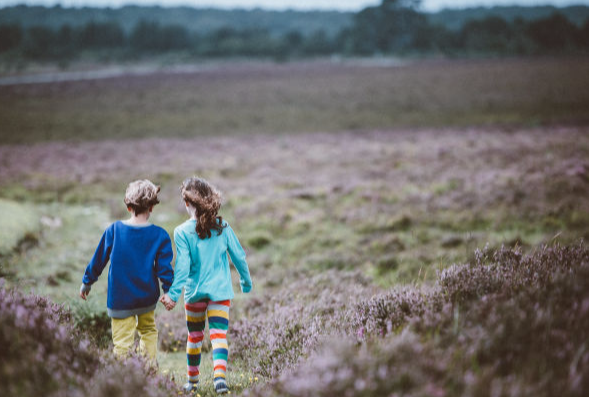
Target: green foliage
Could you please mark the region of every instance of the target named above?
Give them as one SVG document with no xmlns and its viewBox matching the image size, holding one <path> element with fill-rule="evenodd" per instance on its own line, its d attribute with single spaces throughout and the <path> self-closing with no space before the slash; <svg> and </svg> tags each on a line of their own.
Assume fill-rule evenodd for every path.
<svg viewBox="0 0 589 397">
<path fill-rule="evenodd" d="M 530 22 L 526 28 L 526 32 L 530 39 L 536 44 L 537 48 L 555 52 L 561 52 L 571 48 L 575 48 L 579 43 L 580 37 L 580 33 L 576 26 L 569 21 L 563 14 L 555 13 L 548 17 Z"/>
<path fill-rule="evenodd" d="M 301 32 L 305 36 L 321 29 L 327 29 L 329 36 L 334 36 L 351 22 L 351 13 L 332 11 L 274 11 L 259 9 L 239 9 L 229 10 L 208 8 L 141 6 L 125 6 L 117 8 L 101 8 L 85 7 L 81 8 L 29 6 L 0 7 L 0 25 L 15 23 L 27 28 L 34 25 L 45 25 L 55 30 L 64 25 L 78 27 L 92 23 L 113 23 L 119 26 L 127 33 L 131 32 L 141 20 L 156 22 L 160 26 L 177 25 L 199 35 L 206 35 L 223 28 L 231 27 L 238 30 L 260 29 L 270 31 L 273 36 L 279 36 L 293 30 Z"/>
<path fill-rule="evenodd" d="M 589 17 L 589 7 L 582 5 L 578 5 L 562 7 L 548 6 L 538 5 L 540 6 L 506 6 L 484 7 L 475 7 L 455 9 L 448 8 L 434 13 L 427 14 L 428 21 L 433 25 L 441 26 L 452 31 L 459 31 L 468 21 L 477 20 L 482 20 L 487 18 L 496 17 L 504 20 L 510 23 L 520 20 L 527 22 L 546 18 L 557 12 L 562 14 L 577 26 L 582 26 Z"/>
<path fill-rule="evenodd" d="M 5 25 L 0 25 L 0 53 L 8 51 L 18 47 L 21 43 L 23 35 L 22 29 L 19 25 L 13 24 L 9 24 Z"/>
<path fill-rule="evenodd" d="M 105 316 L 106 272 L 94 286 L 88 302 L 69 303 L 77 295 L 80 278 L 107 223 L 126 216 L 121 198 L 127 182 L 140 175 L 162 185 L 161 200 L 150 219 L 170 231 L 187 217 L 177 192 L 181 179 L 195 172 L 219 184 L 228 200 L 221 211 L 245 245 L 254 282 L 253 295 L 236 294 L 230 317 L 230 386 L 235 393 L 254 383 L 239 381 L 244 372 L 272 382 L 258 394 L 293 395 L 392 395 L 485 395 L 494 387 L 518 391 L 539 383 L 531 362 L 539 362 L 558 386 L 564 375 L 551 369 L 552 353 L 540 345 L 553 318 L 564 324 L 584 314 L 561 309 L 565 306 L 581 308 L 586 297 L 570 292 L 586 290 L 573 273 L 556 297 L 541 278 L 538 284 L 526 277 L 558 271 L 549 262 L 574 273 L 558 257 L 574 263 L 571 251 L 554 249 L 557 260 L 532 255 L 532 265 L 515 255 L 481 260 L 480 269 L 453 267 L 447 271 L 443 286 L 431 287 L 437 272 L 456 263 L 480 264 L 472 252 L 479 246 L 518 245 L 525 253 L 544 241 L 571 241 L 588 234 L 588 127 L 554 126 L 527 128 L 532 119 L 582 121 L 587 108 L 587 60 L 536 59 L 507 61 L 414 63 L 409 67 L 382 67 L 312 63 L 289 65 L 243 65 L 191 74 L 170 74 L 0 88 L 3 140 L 19 139 L 36 145 L 0 145 L 2 196 L 26 202 L 50 221 L 38 244 L 14 256 L 14 282 L 72 306 L 74 323 L 101 346 L 107 346 L 109 319 Z M 184 380 L 185 321 L 180 303 L 173 312 L 157 311 L 161 350 L 166 351 L 159 367 L 172 373 L 179 384 Z M 88 384 L 92 395 L 157 394 L 131 368 L 103 365 Z M 433 124 L 465 119 L 474 124 L 489 119 L 503 120 L 507 113 L 519 127 L 396 129 L 415 118 Z M 585 377 L 584 355 L 571 368 L 569 345 L 561 345 L 557 336 L 571 331 L 560 326 L 551 341 L 565 356 L 554 361 L 572 370 L 571 383 L 582 384 Z M 210 356 L 205 354 L 202 394 L 213 395 Z M 39 395 L 35 381 L 9 373 L 9 386 L 21 379 Z M 502 301 L 530 287 L 534 291 L 527 300 Z M 339 131 L 352 122 L 375 131 Z M 17 361 L 34 366 L 12 351 L 9 368 Z M 67 393 L 48 381 L 49 395 Z M 493 370 L 505 366 L 517 374 L 514 378 Z M 510 356 L 512 350 L 525 352 L 536 360 Z M 319 134 L 296 133 L 314 128 L 324 131 Z M 400 283 L 410 284 L 391 291 L 381 290 Z M 334 346 L 323 345 L 326 338 L 335 339 Z M 23 330 L 8 331 L 9 340 Z M 349 314 L 358 314 L 358 329 Z M 163 394 L 178 394 L 172 385 Z M 534 335 L 527 349 L 526 333 Z M 571 337 L 573 350 L 582 346 Z M 520 316 L 522 306 L 532 314 Z M 529 395 L 543 395 L 533 388 Z M 60 142 L 44 142 L 59 136 Z"/>
<path fill-rule="evenodd" d="M 262 232 L 263 233 L 258 233 L 256 234 L 252 233 L 251 235 L 247 237 L 246 244 L 246 245 L 255 249 L 260 249 L 266 246 L 272 242 L 272 238 L 268 233 L 264 233 Z"/>
<path fill-rule="evenodd" d="M 40 225 L 39 216 L 35 208 L 29 205 L 23 204 L 8 200 L 0 199 L 0 212 L 2 215 L 2 226 L 0 229 L 0 256 L 9 254 L 18 248 L 18 245 L 27 241 L 36 241 L 38 233 L 40 232 Z"/>
<path fill-rule="evenodd" d="M 86 338 L 93 342 L 97 346 L 104 349 L 110 346 L 111 342 L 111 319 L 108 315 L 105 307 L 94 300 L 83 301 L 77 298 L 68 301 L 72 316 L 75 328 Z"/>
<path fill-rule="evenodd" d="M 7 59 L 67 62 L 88 57 L 100 60 L 124 60 L 166 55 L 171 53 L 180 54 L 190 59 L 229 57 L 250 57 L 269 58 L 282 61 L 294 58 L 323 56 L 337 54 L 357 56 L 391 54 L 508 55 L 548 53 L 586 53 L 589 49 L 583 30 L 584 23 L 571 23 L 572 13 L 565 15 L 556 11 L 549 15 L 538 13 L 536 19 L 507 18 L 501 13 L 469 13 L 472 17 L 461 22 L 460 28 L 453 29 L 436 22 L 417 9 L 418 1 L 384 0 L 380 5 L 366 8 L 353 15 L 326 12 L 308 13 L 233 10 L 235 11 L 201 10 L 187 8 L 165 9 L 146 7 L 126 7 L 116 10 L 81 10 L 53 8 L 48 11 L 56 17 L 38 21 L 39 7 L 11 7 L 4 9 L 4 16 L 12 15 L 12 19 L 0 20 L 0 51 L 11 55 Z M 278 18 L 291 23 L 277 24 Z M 197 23 L 201 19 L 211 25 Z M 78 13 L 78 19 L 71 19 Z"/>
</svg>

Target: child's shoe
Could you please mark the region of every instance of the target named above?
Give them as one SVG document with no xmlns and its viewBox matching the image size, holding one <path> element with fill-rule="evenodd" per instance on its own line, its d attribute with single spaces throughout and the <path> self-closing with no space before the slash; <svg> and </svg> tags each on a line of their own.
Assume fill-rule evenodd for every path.
<svg viewBox="0 0 589 397">
<path fill-rule="evenodd" d="M 224 380 L 221 380 L 215 383 L 215 390 L 217 394 L 224 394 L 229 392 L 228 386 Z"/>
<path fill-rule="evenodd" d="M 185 393 L 189 393 L 193 392 L 193 393 L 197 391 L 198 385 L 197 383 L 189 382 L 188 382 L 182 386 L 184 387 L 182 388 Z"/>
</svg>

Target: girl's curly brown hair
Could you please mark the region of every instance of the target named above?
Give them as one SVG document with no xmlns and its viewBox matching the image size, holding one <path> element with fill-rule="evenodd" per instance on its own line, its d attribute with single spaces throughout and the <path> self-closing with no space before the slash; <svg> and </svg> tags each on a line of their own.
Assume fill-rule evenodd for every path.
<svg viewBox="0 0 589 397">
<path fill-rule="evenodd" d="M 224 228 L 222 216 L 218 216 L 218 212 L 221 206 L 222 195 L 219 191 L 205 180 L 197 177 L 192 177 L 185 179 L 180 188 L 183 200 L 189 204 L 196 211 L 195 215 L 196 219 L 196 232 L 201 239 L 205 239 L 211 237 L 211 230 L 215 230 L 219 236 Z"/>
</svg>

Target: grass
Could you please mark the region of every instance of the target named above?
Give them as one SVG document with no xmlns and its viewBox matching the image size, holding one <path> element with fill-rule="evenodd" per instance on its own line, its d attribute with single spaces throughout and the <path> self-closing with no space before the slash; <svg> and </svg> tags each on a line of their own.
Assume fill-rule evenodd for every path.
<svg viewBox="0 0 589 397">
<path fill-rule="evenodd" d="M 27 201 L 44 216 L 59 219 L 64 226 L 48 232 L 43 246 L 29 252 L 20 265 L 22 275 L 47 289 L 67 285 L 86 264 L 107 222 L 127 216 L 121 197 L 128 180 L 144 176 L 162 185 L 161 200 L 151 219 L 171 232 L 186 216 L 176 188 L 185 176 L 195 172 L 215 182 L 227 195 L 222 214 L 232 225 L 248 250 L 256 276 L 262 277 L 259 287 L 280 277 L 282 270 L 295 267 L 320 271 L 330 268 L 365 270 L 383 285 L 434 278 L 436 267 L 466 260 L 475 247 L 519 243 L 529 247 L 554 238 L 564 242 L 587 235 L 586 167 L 584 160 L 589 153 L 585 130 L 543 128 L 505 132 L 500 130 L 381 132 L 358 134 L 347 133 L 289 136 L 271 140 L 262 135 L 244 138 L 201 138 L 197 140 L 152 140 L 117 142 L 62 143 L 0 147 L 0 153 L 7 161 L 2 182 L 4 197 Z M 102 158 L 107 155 L 113 159 L 107 166 L 117 168 L 118 173 L 105 173 Z M 41 167 L 36 160 L 43 157 L 46 161 Z"/>
<path fill-rule="evenodd" d="M 311 62 L 280 65 L 258 64 L 227 66 L 190 74 L 157 73 L 149 76 L 126 76 L 110 79 L 0 87 L 0 143 L 24 143 L 69 140 L 135 139 L 147 137 L 184 137 L 252 134 L 259 133 L 279 134 L 419 127 L 459 127 L 489 125 L 536 125 L 560 123 L 587 123 L 589 111 L 589 58 L 547 59 L 464 61 L 422 61 L 404 66 L 379 67 L 348 63 Z"/>
<path fill-rule="evenodd" d="M 186 354 L 183 352 L 163 352 L 158 355 L 158 362 L 160 370 L 163 374 L 168 375 L 180 383 L 185 382 L 186 364 Z M 240 394 L 244 390 L 262 382 L 262 378 L 250 371 L 245 370 L 237 364 L 237 370 L 233 369 L 231 363 L 227 375 L 227 383 L 232 393 Z M 197 393 L 202 396 L 212 396 L 216 395 L 214 388 L 212 373 L 213 373 L 212 357 L 212 353 L 208 352 L 203 354 L 201 359 L 199 387 Z"/>
<path fill-rule="evenodd" d="M 76 298 L 83 271 L 108 223 L 128 216 L 121 200 L 128 181 L 146 177 L 161 185 L 160 204 L 154 209 L 152 221 L 171 233 L 187 217 L 178 193 L 179 182 L 192 173 L 206 177 L 224 192 L 225 200 L 221 214 L 233 227 L 247 251 L 255 291 L 250 295 L 237 294 L 231 309 L 235 345 L 230 362 L 229 383 L 235 393 L 274 380 L 266 377 L 314 353 L 317 335 L 308 335 L 337 320 L 340 308 L 399 284 L 433 284 L 437 273 L 456 263 L 471 262 L 476 248 L 518 245 L 527 251 L 542 243 L 570 243 L 589 236 L 589 142 L 585 118 L 588 105 L 586 60 L 525 60 L 422 63 L 403 68 L 370 68 L 350 65 L 302 64 L 274 66 L 239 66 L 187 76 L 162 75 L 0 88 L 0 162 L 0 209 L 4 215 L 1 242 L 7 247 L 1 261 L 13 272 L 7 279 L 8 285 L 45 295 L 74 309 L 77 323 L 97 323 L 102 334 L 109 334 L 105 319 L 106 272 L 92 290 L 89 303 Z M 172 312 L 156 311 L 161 346 L 160 368 L 182 385 L 184 378 L 185 319 L 180 305 Z M 202 395 L 213 395 L 211 380 L 204 375 Z M 203 356 L 203 373 L 210 374 L 210 355 Z M 37 243 L 17 247 L 31 232 Z M 460 128 L 456 125 L 516 124 Z M 249 342 L 273 349 L 250 348 Z M 277 336 L 269 342 L 259 335 Z"/>
<path fill-rule="evenodd" d="M 17 249 L 20 243 L 34 243 L 37 239 L 37 235 L 40 228 L 39 217 L 33 206 L 27 205 L 4 199 L 0 199 L 0 213 L 2 213 L 2 226 L 0 229 L 0 256 L 6 255 L 10 254 Z"/>
<path fill-rule="evenodd" d="M 62 302 L 75 296 L 81 281 L 82 272 L 93 254 L 100 237 L 100 232 L 96 233 L 108 220 L 108 214 L 98 207 L 84 206 L 65 206 L 54 204 L 35 205 L 36 211 L 46 217 L 50 217 L 55 221 L 55 225 L 43 227 L 40 234 L 40 244 L 13 258 L 14 264 L 18 269 L 18 279 L 14 280 L 22 290 L 33 290 L 38 293 L 50 296 L 58 302 Z M 101 307 L 106 305 L 106 276 L 102 278 L 93 289 L 90 299 L 99 299 Z"/>
</svg>

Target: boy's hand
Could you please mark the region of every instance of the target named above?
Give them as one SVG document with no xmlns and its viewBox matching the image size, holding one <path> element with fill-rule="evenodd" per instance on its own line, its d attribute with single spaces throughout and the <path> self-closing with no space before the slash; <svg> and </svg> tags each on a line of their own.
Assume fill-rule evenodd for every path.
<svg viewBox="0 0 589 397">
<path fill-rule="evenodd" d="M 80 288 L 80 292 L 79 293 L 80 297 L 84 300 L 86 300 L 89 293 L 90 293 L 91 287 L 90 285 L 82 284 Z"/>
<path fill-rule="evenodd" d="M 173 301 L 168 295 L 169 294 L 164 294 L 160 299 L 159 301 L 163 304 L 168 311 L 169 311 L 175 308 L 176 302 Z"/>
</svg>

